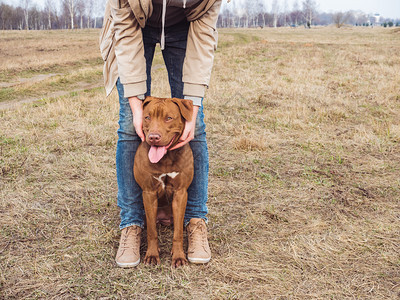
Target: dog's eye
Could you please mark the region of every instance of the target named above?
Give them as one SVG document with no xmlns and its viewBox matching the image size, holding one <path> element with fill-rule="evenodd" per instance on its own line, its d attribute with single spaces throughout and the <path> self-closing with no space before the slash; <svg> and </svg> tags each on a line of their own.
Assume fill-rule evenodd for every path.
<svg viewBox="0 0 400 300">
<path fill-rule="evenodd" d="M 150 121 L 148 120 L 150 120 L 150 116 L 146 116 L 145 119 L 146 120 Z"/>
<path fill-rule="evenodd" d="M 166 118 L 166 121 L 171 121 L 173 118 L 169 116 Z"/>
</svg>

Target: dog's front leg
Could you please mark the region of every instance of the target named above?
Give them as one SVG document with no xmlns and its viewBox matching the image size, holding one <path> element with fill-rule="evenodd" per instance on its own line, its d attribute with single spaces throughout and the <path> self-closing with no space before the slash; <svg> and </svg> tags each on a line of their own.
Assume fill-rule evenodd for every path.
<svg viewBox="0 0 400 300">
<path fill-rule="evenodd" d="M 145 210 L 146 215 L 147 231 L 147 241 L 148 245 L 146 254 L 144 260 L 145 264 L 160 264 L 159 252 L 158 239 L 156 226 L 157 208 L 158 204 L 157 193 L 153 191 L 143 191 L 143 202 Z"/>
<path fill-rule="evenodd" d="M 174 232 L 172 250 L 172 266 L 177 267 L 188 264 L 185 256 L 183 249 L 183 228 L 184 216 L 186 208 L 187 200 L 187 193 L 186 189 L 181 189 L 176 191 L 175 192 L 173 197 L 172 208 L 173 212 L 174 228 Z"/>
</svg>

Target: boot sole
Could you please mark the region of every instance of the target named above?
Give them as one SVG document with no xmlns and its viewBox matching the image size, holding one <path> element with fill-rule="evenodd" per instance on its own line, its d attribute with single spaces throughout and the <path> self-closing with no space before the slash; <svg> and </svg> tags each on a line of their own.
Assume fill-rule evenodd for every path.
<svg viewBox="0 0 400 300">
<path fill-rule="evenodd" d="M 140 261 L 140 257 L 139 260 L 135 262 L 131 263 L 120 263 L 116 261 L 116 263 L 119 267 L 126 268 L 137 267 L 135 266 L 139 265 Z"/>
<path fill-rule="evenodd" d="M 211 257 L 209 258 L 192 258 L 188 257 L 188 259 L 190 263 L 199 264 L 204 264 L 208 263 L 211 259 Z"/>
</svg>

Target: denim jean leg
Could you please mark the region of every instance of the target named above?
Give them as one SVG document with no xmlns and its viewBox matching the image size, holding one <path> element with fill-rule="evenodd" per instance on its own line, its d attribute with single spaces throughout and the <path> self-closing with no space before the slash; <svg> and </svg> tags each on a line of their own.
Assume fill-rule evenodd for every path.
<svg viewBox="0 0 400 300">
<path fill-rule="evenodd" d="M 120 229 L 133 225 L 144 227 L 144 210 L 142 198 L 142 190 L 136 182 L 134 178 L 133 169 L 135 153 L 141 141 L 134 130 L 132 112 L 127 98 L 124 98 L 124 91 L 123 86 L 118 78 L 117 84 L 117 88 L 119 96 L 120 108 L 119 121 L 118 138 L 116 156 L 117 184 L 118 184 L 118 198 L 117 203 L 120 209 Z"/>
<path fill-rule="evenodd" d="M 146 68 L 147 82 L 146 80 L 147 90 L 145 96 L 150 96 L 151 94 L 151 71 L 155 50 L 156 45 L 159 41 L 158 29 L 147 26 L 148 27 L 146 27 L 142 29 L 144 48 L 144 54 L 146 62 Z"/>
<path fill-rule="evenodd" d="M 182 78 L 183 64 L 185 56 L 186 50 L 186 42 L 183 48 L 171 46 L 167 46 L 162 53 L 165 64 L 167 69 L 169 82 L 171 91 L 171 98 L 183 98 L 183 85 Z"/>
<path fill-rule="evenodd" d="M 175 26 L 170 27 L 165 29 L 165 47 L 162 53 L 165 64 L 167 69 L 169 82 L 171 91 L 171 97 L 179 98 L 183 98 L 183 89 L 182 74 L 184 61 L 186 53 L 188 31 L 189 29 L 189 23 L 185 21 L 180 23 Z"/>
<path fill-rule="evenodd" d="M 185 227 L 189 222 L 191 218 L 202 218 L 207 222 L 208 220 L 206 216 L 208 212 L 207 204 L 208 196 L 208 185 L 209 163 L 209 159 L 208 148 L 206 140 L 206 136 L 204 118 L 203 107 L 200 107 L 196 121 L 195 137 L 189 144 L 192 150 L 194 159 L 194 175 L 193 180 L 188 189 L 188 201 L 184 221 Z"/>
</svg>

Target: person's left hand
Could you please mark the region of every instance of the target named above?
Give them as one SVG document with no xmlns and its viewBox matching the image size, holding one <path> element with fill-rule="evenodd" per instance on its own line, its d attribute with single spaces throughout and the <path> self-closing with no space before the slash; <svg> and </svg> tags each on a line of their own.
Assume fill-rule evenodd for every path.
<svg viewBox="0 0 400 300">
<path fill-rule="evenodd" d="M 193 106 L 193 113 L 191 121 L 186 121 L 184 130 L 179 143 L 169 150 L 173 150 L 183 146 L 188 143 L 192 140 L 194 139 L 195 128 L 196 124 L 196 120 L 199 109 L 199 106 Z"/>
</svg>

